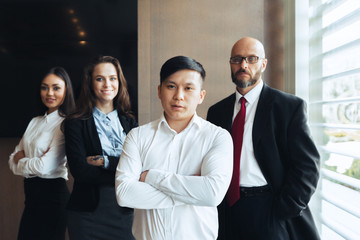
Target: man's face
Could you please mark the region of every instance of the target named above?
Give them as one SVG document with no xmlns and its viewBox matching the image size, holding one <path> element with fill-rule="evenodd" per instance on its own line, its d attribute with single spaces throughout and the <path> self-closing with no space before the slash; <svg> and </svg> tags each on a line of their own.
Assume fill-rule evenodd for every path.
<svg viewBox="0 0 360 240">
<path fill-rule="evenodd" d="M 245 59 L 241 59 L 239 63 L 231 63 L 230 61 L 231 73 L 232 80 L 236 85 L 239 90 L 249 89 L 249 90 L 253 88 L 261 77 L 262 73 L 266 67 L 267 61 L 264 57 L 264 53 L 261 45 L 257 42 L 252 39 L 242 39 L 235 44 L 232 50 L 231 56 L 232 58 L 237 57 L 259 57 L 258 62 L 254 63 L 247 63 Z"/>
<path fill-rule="evenodd" d="M 158 96 L 161 101 L 163 109 L 164 109 L 165 117 L 170 127 L 174 124 L 181 123 L 187 124 L 192 118 L 196 111 L 197 105 L 202 103 L 205 96 L 205 90 L 202 90 L 202 79 L 200 73 L 192 70 L 181 70 L 174 73 L 167 78 L 161 84 L 158 88 Z"/>
</svg>

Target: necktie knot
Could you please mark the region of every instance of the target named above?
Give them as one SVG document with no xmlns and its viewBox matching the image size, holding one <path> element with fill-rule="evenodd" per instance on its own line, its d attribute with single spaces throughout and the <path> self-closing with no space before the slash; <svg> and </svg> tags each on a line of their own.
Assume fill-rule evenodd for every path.
<svg viewBox="0 0 360 240">
<path fill-rule="evenodd" d="M 247 107 L 245 105 L 247 101 L 246 100 L 244 97 L 241 97 L 240 100 L 241 109 L 245 109 Z"/>
<path fill-rule="evenodd" d="M 241 96 L 240 101 L 241 106 L 245 105 L 246 101 L 246 100 L 243 96 L 242 98 Z"/>
</svg>

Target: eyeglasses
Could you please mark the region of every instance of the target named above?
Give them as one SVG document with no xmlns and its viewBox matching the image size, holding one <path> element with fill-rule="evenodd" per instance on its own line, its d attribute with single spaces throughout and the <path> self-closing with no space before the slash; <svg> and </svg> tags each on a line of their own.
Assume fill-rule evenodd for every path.
<svg viewBox="0 0 360 240">
<path fill-rule="evenodd" d="M 254 64 L 258 62 L 260 58 L 261 59 L 265 59 L 266 58 L 261 58 L 257 56 L 251 56 L 247 57 L 235 56 L 236 57 L 231 57 L 230 59 L 230 63 L 233 64 L 241 64 L 244 59 L 246 63 L 250 64 Z"/>
</svg>

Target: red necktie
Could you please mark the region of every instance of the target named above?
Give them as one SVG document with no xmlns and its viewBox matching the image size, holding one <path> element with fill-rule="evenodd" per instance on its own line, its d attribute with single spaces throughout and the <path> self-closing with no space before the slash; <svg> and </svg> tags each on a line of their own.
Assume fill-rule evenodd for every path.
<svg viewBox="0 0 360 240">
<path fill-rule="evenodd" d="M 234 156 L 233 173 L 231 181 L 230 186 L 227 193 L 227 201 L 231 207 L 233 205 L 239 200 L 240 196 L 239 182 L 240 176 L 240 159 L 243 140 L 244 125 L 245 123 L 246 109 L 245 105 L 246 99 L 242 96 L 240 100 L 241 104 L 241 108 L 234 120 L 232 125 L 231 134 L 233 139 L 234 151 Z"/>
</svg>

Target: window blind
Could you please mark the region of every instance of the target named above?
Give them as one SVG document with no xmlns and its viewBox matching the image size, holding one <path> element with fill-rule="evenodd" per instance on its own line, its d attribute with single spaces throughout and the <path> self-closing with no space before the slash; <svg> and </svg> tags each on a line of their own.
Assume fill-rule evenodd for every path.
<svg viewBox="0 0 360 240">
<path fill-rule="evenodd" d="M 360 239 L 360 129 L 360 0 L 309 0 L 309 115 L 309 122 L 315 140 L 321 155 L 321 179 L 319 183 L 320 209 L 320 232 L 323 239 Z"/>
</svg>

